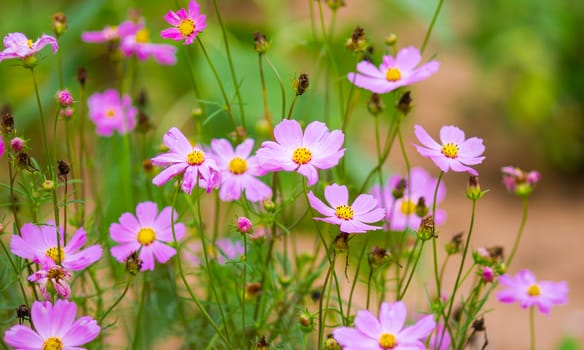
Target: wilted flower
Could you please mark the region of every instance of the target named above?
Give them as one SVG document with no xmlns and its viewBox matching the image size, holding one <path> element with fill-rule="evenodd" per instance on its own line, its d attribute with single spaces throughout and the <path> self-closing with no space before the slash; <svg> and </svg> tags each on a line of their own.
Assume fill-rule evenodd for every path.
<svg viewBox="0 0 584 350">
<path fill-rule="evenodd" d="M 175 241 L 175 236 L 177 241 L 183 238 L 185 233 L 185 228 L 184 224 L 175 222 L 177 215 L 174 211 L 174 217 L 171 217 L 172 207 L 168 206 L 158 213 L 158 207 L 156 203 L 152 202 L 142 202 L 137 205 L 136 210 L 136 216 L 130 213 L 125 213 L 120 216 L 119 223 L 115 223 L 111 224 L 109 231 L 111 238 L 120 245 L 111 248 L 111 253 L 119 262 L 126 263 L 127 258 L 135 252 L 139 252 L 139 258 L 142 262 L 141 271 L 148 270 L 153 270 L 155 265 L 155 258 L 160 263 L 166 263 L 170 258 L 176 254 L 176 249 L 169 246 L 164 243 L 171 243 Z M 174 226 L 174 237 L 173 234 L 173 224 Z"/>
<path fill-rule="evenodd" d="M 355 328 L 343 327 L 336 328 L 333 332 L 334 337 L 343 347 L 343 349 L 375 350 L 386 349 L 426 349 L 424 342 L 436 326 L 433 315 L 427 315 L 411 326 L 404 328 L 407 312 L 405 304 L 401 302 L 389 303 L 385 302 L 380 305 L 379 320 L 367 310 L 362 310 L 358 311 L 355 321 Z"/>
<path fill-rule="evenodd" d="M 360 62 L 357 66 L 358 73 L 349 73 L 348 76 L 349 81 L 357 86 L 368 90 L 375 93 L 382 94 L 390 92 L 400 87 L 409 85 L 424 80 L 438 71 L 439 65 L 438 61 L 432 61 L 417 67 L 421 60 L 421 56 L 420 51 L 416 48 L 411 46 L 400 50 L 395 58 L 389 55 L 383 57 L 383 62 L 378 68 L 370 62 L 365 60 Z"/>
<path fill-rule="evenodd" d="M 425 130 L 419 124 L 414 127 L 416 136 L 423 146 L 415 145 L 419 153 L 423 156 L 432 160 L 442 171 L 446 172 L 450 169 L 456 172 L 467 172 L 474 176 L 478 175 L 477 171 L 467 165 L 475 165 L 479 164 L 486 158 L 482 155 L 485 149 L 482 139 L 474 137 L 465 140 L 465 132 L 455 126 L 443 126 L 440 131 L 440 144 L 433 140 Z"/>
<path fill-rule="evenodd" d="M 526 269 L 518 273 L 515 277 L 505 274 L 498 277 L 499 284 L 507 288 L 497 294 L 498 300 L 504 303 L 510 303 L 519 302 L 522 308 L 537 306 L 542 313 L 549 314 L 552 305 L 567 304 L 568 285 L 566 281 L 559 282 L 543 281 L 537 282 L 532 272 Z"/>
<path fill-rule="evenodd" d="M 48 301 L 43 302 L 35 301 L 32 306 L 30 316 L 33 328 L 22 325 L 16 325 L 6 331 L 4 335 L 4 341 L 9 345 L 17 349 L 38 350 L 83 349 L 80 346 L 92 341 L 97 337 L 100 331 L 100 327 L 95 320 L 88 316 L 83 316 L 75 321 L 74 319 L 78 308 L 74 302 L 63 300 L 58 300 L 53 304 Z"/>
<path fill-rule="evenodd" d="M 22 236 L 13 235 L 10 246 L 12 253 L 22 258 L 31 260 L 32 262 L 40 264 L 43 268 L 48 269 L 54 265 L 60 265 L 68 270 L 77 271 L 82 270 L 97 261 L 101 257 L 102 249 L 100 245 L 93 245 L 81 250 L 79 249 L 86 243 L 86 233 L 83 228 L 79 228 L 68 241 L 64 246 L 63 237 L 63 229 L 59 227 L 59 238 L 60 250 L 57 241 L 57 237 L 56 228 L 54 222 L 49 222 L 42 225 L 37 225 L 30 223 L 24 224 L 20 231 Z"/>
<path fill-rule="evenodd" d="M 191 44 L 199 33 L 206 28 L 206 16 L 200 13 L 200 6 L 195 0 L 191 0 L 188 5 L 188 9 L 182 8 L 176 12 L 170 10 L 163 18 L 174 27 L 166 29 L 161 32 L 161 36 L 164 38 L 180 41 L 184 40 L 185 45 Z"/>
<path fill-rule="evenodd" d="M 137 109 L 132 104 L 131 99 L 127 94 L 120 98 L 118 91 L 114 89 L 109 89 L 101 93 L 95 93 L 88 98 L 89 117 L 96 125 L 96 131 L 98 135 L 105 136 L 111 136 L 115 130 L 123 135 L 133 130 L 136 125 L 136 119 Z"/>
<path fill-rule="evenodd" d="M 181 189 L 190 195 L 197 181 L 199 186 L 206 189 L 208 191 L 219 186 L 221 182 L 221 177 L 220 172 L 214 159 L 207 157 L 204 151 L 198 146 L 193 147 L 181 131 L 173 126 L 163 137 L 164 143 L 169 149 L 169 152 L 164 153 L 152 158 L 152 164 L 156 166 L 166 166 L 167 168 L 162 171 L 152 180 L 153 184 L 160 186 L 169 181 L 171 178 L 184 173 Z"/>
<path fill-rule="evenodd" d="M 349 195 L 348 190 L 346 186 L 340 186 L 335 184 L 326 187 L 324 191 L 324 195 L 330 206 L 328 206 L 315 196 L 311 190 L 308 194 L 308 199 L 312 207 L 326 217 L 313 219 L 319 220 L 340 226 L 340 231 L 347 233 L 364 233 L 369 230 L 377 230 L 382 227 L 369 225 L 366 223 L 373 223 L 382 219 L 384 215 L 384 209 L 377 207 L 377 201 L 372 195 L 364 194 L 359 195 L 355 200 L 352 205 L 348 205 Z"/>
<path fill-rule="evenodd" d="M 309 124 L 303 134 L 300 124 L 294 120 L 282 120 L 274 129 L 274 135 L 275 141 L 265 141 L 257 152 L 257 156 L 261 166 L 267 171 L 296 171 L 308 179 L 308 186 L 316 183 L 318 179 L 317 169 L 328 169 L 337 165 L 346 150 L 341 148 L 344 141 L 344 134 L 339 130 L 330 131 L 324 123 L 316 121 Z"/>
</svg>

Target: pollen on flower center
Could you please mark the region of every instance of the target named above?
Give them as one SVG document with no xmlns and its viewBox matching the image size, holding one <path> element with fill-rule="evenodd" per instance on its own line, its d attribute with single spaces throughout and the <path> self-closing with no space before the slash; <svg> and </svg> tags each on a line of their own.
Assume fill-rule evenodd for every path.
<svg viewBox="0 0 584 350">
<path fill-rule="evenodd" d="M 308 149 L 304 147 L 300 147 L 295 149 L 292 156 L 292 160 L 296 163 L 300 165 L 303 165 L 308 163 L 312 158 L 312 152 Z"/>
<path fill-rule="evenodd" d="M 107 118 L 111 119 L 115 117 L 115 111 L 112 109 L 107 109 L 105 114 Z"/>
<path fill-rule="evenodd" d="M 33 41 L 30 39 L 28 39 L 26 45 L 27 43 L 28 48 L 31 49 L 32 49 L 33 45 Z"/>
<path fill-rule="evenodd" d="M 527 292 L 529 296 L 539 296 L 541 293 L 540 288 L 537 284 L 533 284 L 528 288 Z"/>
<path fill-rule="evenodd" d="M 154 241 L 156 237 L 155 232 L 152 228 L 146 227 L 140 229 L 137 236 L 137 241 L 144 246 L 148 246 L 149 245 Z"/>
<path fill-rule="evenodd" d="M 385 350 L 387 349 L 391 349 L 395 348 L 396 344 L 396 340 L 394 335 L 390 333 L 382 333 L 379 339 L 379 346 Z"/>
<path fill-rule="evenodd" d="M 47 249 L 46 249 L 45 253 L 47 257 L 51 258 L 56 263 L 64 261 L 65 257 L 64 249 L 62 246 L 59 253 L 59 247 L 52 247 Z"/>
<path fill-rule="evenodd" d="M 400 208 L 401 212 L 405 215 L 409 215 L 414 213 L 416 208 L 416 204 L 413 201 L 409 200 L 406 199 L 401 202 Z"/>
<path fill-rule="evenodd" d="M 339 218 L 343 220 L 352 220 L 354 215 L 354 211 L 353 210 L 350 206 L 346 205 L 342 205 L 335 208 L 335 215 Z"/>
<path fill-rule="evenodd" d="M 144 28 L 143 28 L 136 33 L 135 38 L 136 42 L 139 43 L 148 43 L 149 41 L 149 33 L 148 29 Z"/>
<path fill-rule="evenodd" d="M 245 173 L 247 169 L 247 163 L 245 159 L 238 157 L 234 157 L 229 163 L 229 171 L 235 175 L 239 175 Z"/>
<path fill-rule="evenodd" d="M 64 279 L 65 276 L 61 268 L 57 267 L 55 267 L 50 269 L 49 270 L 47 274 L 47 275 L 49 279 L 53 279 L 57 280 Z"/>
<path fill-rule="evenodd" d="M 61 340 L 59 338 L 55 337 L 51 337 L 47 339 L 46 339 L 43 344 L 42 350 L 62 350 L 63 348 L 63 344 Z"/>
<path fill-rule="evenodd" d="M 401 79 L 401 73 L 399 69 L 395 67 L 390 67 L 386 72 L 386 80 L 393 82 L 397 81 Z"/>
<path fill-rule="evenodd" d="M 187 155 L 187 160 L 188 164 L 192 166 L 195 165 L 199 165 L 203 163 L 205 158 L 205 155 L 201 150 L 195 149 Z"/>
<path fill-rule="evenodd" d="M 186 37 L 192 34 L 195 30 L 195 26 L 194 22 L 190 19 L 183 19 L 179 25 L 177 27 L 181 34 L 185 37 Z"/>
<path fill-rule="evenodd" d="M 459 149 L 458 145 L 457 145 L 453 143 L 448 143 L 444 145 L 443 144 L 441 151 L 442 154 L 448 158 L 454 159 L 457 157 Z"/>
</svg>

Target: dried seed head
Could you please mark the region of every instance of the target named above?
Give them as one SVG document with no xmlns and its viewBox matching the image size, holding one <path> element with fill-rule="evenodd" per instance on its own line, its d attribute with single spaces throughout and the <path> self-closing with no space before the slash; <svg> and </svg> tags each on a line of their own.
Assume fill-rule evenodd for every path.
<svg viewBox="0 0 584 350">
<path fill-rule="evenodd" d="M 57 162 L 58 176 L 60 178 L 66 178 L 70 171 L 70 167 L 68 163 L 66 161 L 62 160 L 58 160 Z"/>
<path fill-rule="evenodd" d="M 67 19 L 65 15 L 61 12 L 58 12 L 53 15 L 52 20 L 52 27 L 54 32 L 58 39 L 63 33 L 64 34 L 67 28 Z"/>
<path fill-rule="evenodd" d="M 412 100 L 410 91 L 405 91 L 401 96 L 398 102 L 396 108 L 400 111 L 405 115 L 406 115 L 411 111 L 412 105 L 411 107 Z"/>
<path fill-rule="evenodd" d="M 300 73 L 297 79 L 294 80 L 293 85 L 294 91 L 297 97 L 305 93 L 309 86 L 309 78 L 308 74 L 304 73 Z"/>
<path fill-rule="evenodd" d="M 87 78 L 87 69 L 84 67 L 79 67 L 77 70 L 77 79 L 81 86 L 84 87 L 85 87 L 86 82 Z"/>
<path fill-rule="evenodd" d="M 265 35 L 259 32 L 255 32 L 254 34 L 255 50 L 258 54 L 262 55 L 262 54 L 266 53 L 269 48 L 269 43 L 266 39 Z"/>
</svg>

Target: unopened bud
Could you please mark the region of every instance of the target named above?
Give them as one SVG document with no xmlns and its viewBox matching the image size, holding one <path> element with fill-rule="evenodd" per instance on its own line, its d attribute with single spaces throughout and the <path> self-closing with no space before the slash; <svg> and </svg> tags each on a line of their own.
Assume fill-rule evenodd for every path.
<svg viewBox="0 0 584 350">
<path fill-rule="evenodd" d="M 130 274 L 134 276 L 141 270 L 143 263 L 143 262 L 139 257 L 138 253 L 134 250 L 126 259 L 126 269 Z"/>
<path fill-rule="evenodd" d="M 415 212 L 417 216 L 421 218 L 425 217 L 429 213 L 429 209 L 426 205 L 424 197 L 419 197 L 418 201 L 415 208 Z"/>
<path fill-rule="evenodd" d="M 86 82 L 87 78 L 87 71 L 85 67 L 79 67 L 77 70 L 77 79 L 81 86 L 84 87 L 85 87 Z"/>
<path fill-rule="evenodd" d="M 483 266 L 481 272 L 481 276 L 482 280 L 486 283 L 489 283 L 493 281 L 495 277 L 495 273 L 493 269 L 487 266 Z"/>
<path fill-rule="evenodd" d="M 421 240 L 423 241 L 428 240 L 434 237 L 434 219 L 432 215 L 429 216 L 425 218 L 423 218 L 420 224 L 419 228 L 417 232 L 417 237 Z"/>
<path fill-rule="evenodd" d="M 70 170 L 70 166 L 69 165 L 66 161 L 62 160 L 59 160 L 57 161 L 58 177 L 65 177 L 69 174 Z"/>
<path fill-rule="evenodd" d="M 333 334 L 329 334 L 325 342 L 325 349 L 328 350 L 341 350 L 340 344 L 336 341 L 332 335 Z"/>
<path fill-rule="evenodd" d="M 379 248 L 381 247 L 374 246 L 370 252 L 368 254 L 368 261 L 371 268 L 374 269 L 378 268 L 386 264 L 390 261 L 390 256 L 385 248 Z"/>
<path fill-rule="evenodd" d="M 54 181 L 50 180 L 46 180 L 42 183 L 42 187 L 44 191 L 48 192 L 52 192 L 55 188 L 55 186 Z"/>
<path fill-rule="evenodd" d="M 334 11 L 341 7 L 345 6 L 345 1 L 343 0 L 326 0 L 326 3 L 329 8 Z"/>
<path fill-rule="evenodd" d="M 299 96 L 305 93 L 309 86 L 309 78 L 308 74 L 304 73 L 300 73 L 302 74 L 299 74 L 298 78 L 294 80 L 293 84 L 293 88 L 296 95 L 297 96 Z"/>
<path fill-rule="evenodd" d="M 250 233 L 252 229 L 252 222 L 246 217 L 239 217 L 237 220 L 237 229 L 240 233 L 245 234 Z"/>
<path fill-rule="evenodd" d="M 384 105 L 379 94 L 373 93 L 372 94 L 368 103 L 367 106 L 369 113 L 373 115 L 374 116 L 376 116 L 382 113 L 384 108 Z"/>
<path fill-rule="evenodd" d="M 340 232 L 335 239 L 333 246 L 336 253 L 343 253 L 347 251 L 348 249 L 348 237 L 349 237 L 348 233 L 342 232 Z"/>
<path fill-rule="evenodd" d="M 59 37 L 63 34 L 64 34 L 67 28 L 67 19 L 65 15 L 61 12 L 57 12 L 57 13 L 53 15 L 52 22 L 52 24 L 53 30 L 56 36 Z"/>
<path fill-rule="evenodd" d="M 453 255 L 458 253 L 462 250 L 463 240 L 463 232 L 461 232 L 454 235 L 449 242 L 445 245 L 445 249 L 448 255 Z"/>
<path fill-rule="evenodd" d="M 405 91 L 401 96 L 398 102 L 396 108 L 400 111 L 405 115 L 407 115 L 411 110 L 411 106 L 412 100 L 410 91 Z"/>
<path fill-rule="evenodd" d="M 311 332 L 314 328 L 314 318 L 312 314 L 311 314 L 307 311 L 303 311 L 299 316 L 298 321 L 300 325 L 300 329 L 304 332 L 307 333 Z"/>
<path fill-rule="evenodd" d="M 259 32 L 255 32 L 254 34 L 255 50 L 258 54 L 262 55 L 262 54 L 266 53 L 269 48 L 269 43 L 266 39 L 265 35 Z"/>
<path fill-rule="evenodd" d="M 265 337 L 266 336 L 262 336 L 255 346 L 255 350 L 269 350 L 270 348 L 270 346 Z"/>
<path fill-rule="evenodd" d="M 14 125 L 14 120 L 10 109 L 8 106 L 4 106 L 4 107 L 1 113 L 0 130 L 3 136 L 7 137 L 11 137 L 15 132 Z"/>
<path fill-rule="evenodd" d="M 275 210 L 276 206 L 274 202 L 272 200 L 268 199 L 263 201 L 263 205 L 264 209 L 268 212 L 272 212 Z"/>
<path fill-rule="evenodd" d="M 392 197 L 396 200 L 402 198 L 404 195 L 407 183 L 406 180 L 407 179 L 401 178 L 397 183 L 395 187 L 392 191 Z"/>
<path fill-rule="evenodd" d="M 367 48 L 367 44 L 365 32 L 363 28 L 359 26 L 357 26 L 348 40 L 346 45 L 347 49 L 348 49 L 355 52 L 362 52 Z"/>
<path fill-rule="evenodd" d="M 246 285 L 245 295 L 245 299 L 252 299 L 258 296 L 262 291 L 262 287 L 260 283 L 256 282 L 248 282 Z"/>
<path fill-rule="evenodd" d="M 466 197 L 471 200 L 475 201 L 481 198 L 486 192 L 487 191 L 481 191 L 481 188 L 479 182 L 478 176 L 472 176 L 472 174 L 469 178 L 466 194 Z"/>
<path fill-rule="evenodd" d="M 397 42 L 398 41 L 398 37 L 396 34 L 392 33 L 385 37 L 385 44 L 388 46 L 394 46 Z"/>
<path fill-rule="evenodd" d="M 19 137 L 15 137 L 10 141 L 10 145 L 13 151 L 15 152 L 19 152 L 23 150 L 24 146 L 24 140 Z"/>
</svg>

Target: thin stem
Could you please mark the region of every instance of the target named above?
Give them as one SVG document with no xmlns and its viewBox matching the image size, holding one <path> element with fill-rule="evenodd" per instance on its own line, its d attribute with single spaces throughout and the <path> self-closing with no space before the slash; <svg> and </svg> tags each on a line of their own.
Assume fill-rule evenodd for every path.
<svg viewBox="0 0 584 350">
<path fill-rule="evenodd" d="M 146 296 L 147 286 L 147 273 L 143 273 L 143 277 L 142 290 L 138 312 L 134 323 L 136 330 L 134 333 L 134 338 L 132 344 L 132 349 L 137 349 L 139 342 L 140 334 L 139 330 L 141 329 L 142 317 L 142 313 L 143 313 Z"/>
<path fill-rule="evenodd" d="M 529 315 L 530 321 L 530 348 L 531 350 L 535 350 L 536 349 L 535 340 L 535 319 L 534 314 L 535 306 L 531 306 L 530 309 Z"/>
<path fill-rule="evenodd" d="M 362 248 L 359 257 L 357 261 L 357 265 L 354 277 L 352 282 L 351 289 L 348 301 L 346 321 L 350 319 L 350 311 L 351 309 L 354 292 L 358 278 L 360 270 L 362 260 L 366 250 L 366 248 L 368 245 L 369 235 L 366 235 L 366 239 L 363 250 Z"/>
<path fill-rule="evenodd" d="M 335 254 L 334 253 L 330 262 L 329 268 L 325 276 L 325 281 L 324 279 L 323 285 L 321 289 L 321 297 L 319 300 L 319 308 L 318 315 L 319 313 L 318 324 L 319 324 L 318 329 L 318 341 L 319 347 L 323 342 L 323 338 L 325 322 L 326 312 L 323 312 L 323 304 L 324 296 L 326 291 L 326 287 L 330 279 L 331 274 L 334 269 Z"/>
<path fill-rule="evenodd" d="M 118 298 L 105 312 L 100 318 L 98 322 L 98 324 L 103 325 L 104 320 L 107 316 L 121 301 L 125 296 L 129 288 L 131 280 L 130 276 L 127 281 L 126 285 L 122 293 Z"/>
<path fill-rule="evenodd" d="M 441 280 L 439 276 L 438 268 L 437 245 L 435 231 L 435 224 L 432 227 L 432 241 L 433 257 L 433 261 L 435 280 L 437 291 L 437 295 L 440 299 L 441 293 Z M 441 171 L 437 180 L 436 185 L 433 196 L 431 216 L 432 214 L 435 218 L 437 197 L 439 186 L 441 182 L 444 173 L 445 172 Z M 464 263 L 464 256 L 463 261 Z M 472 222 L 471 225 L 472 228 Z"/>
<path fill-rule="evenodd" d="M 241 298 L 242 296 L 242 330 L 243 344 L 246 344 L 245 337 L 246 333 L 245 328 L 245 298 L 246 290 L 247 268 L 247 237 L 244 233 L 243 238 L 244 251 L 243 260 L 243 274 L 242 293 Z"/>
<path fill-rule="evenodd" d="M 286 102 L 286 91 L 284 87 L 284 85 L 279 73 L 266 54 L 263 55 L 263 56 L 266 62 L 272 70 L 278 81 L 281 93 L 282 100 L 282 104 L 281 119 L 285 118 Z"/>
<path fill-rule="evenodd" d="M 371 285 L 371 283 L 374 271 L 372 267 L 370 267 L 369 275 L 368 276 L 367 289 L 366 308 L 367 309 L 369 309 L 370 303 Z M 380 299 L 382 299 L 381 297 Z"/>
<path fill-rule="evenodd" d="M 219 86 L 225 104 L 224 108 L 226 111 L 232 123 L 235 131 L 237 127 L 237 125 L 233 115 L 231 105 L 222 82 L 219 75 L 202 42 L 199 36 L 197 40 L 201 49 L 214 76 Z M 237 89 L 237 84 L 236 87 Z"/>
<path fill-rule="evenodd" d="M 523 211 L 521 221 L 511 253 L 508 258 L 506 263 L 507 267 L 509 267 L 515 255 L 519 245 L 520 240 L 524 230 L 527 219 L 528 213 L 528 200 L 527 198 L 523 198 Z"/>
<path fill-rule="evenodd" d="M 243 105 L 243 101 L 241 95 L 238 81 L 236 75 L 231 54 L 230 49 L 228 42 L 227 33 L 221 15 L 218 5 L 217 0 L 213 0 L 214 6 L 218 21 L 221 27 L 223 40 L 230 69 L 230 71 L 239 105 L 240 112 L 242 125 L 244 129 L 246 125 L 245 121 L 245 117 Z"/>
<path fill-rule="evenodd" d="M 421 53 L 423 53 L 426 47 L 432 32 L 437 19 L 442 7 L 444 0 L 439 0 L 439 2 L 432 19 L 428 29 L 426 33 L 422 44 L 420 50 Z"/>
<path fill-rule="evenodd" d="M 10 201 L 12 209 L 14 219 L 14 223 L 16 227 L 17 235 L 21 236 L 20 230 L 20 226 L 17 213 L 16 198 L 14 192 L 14 183 L 16 178 L 16 174 L 15 173 L 13 177 L 12 168 L 12 163 L 9 159 L 8 164 L 10 183 Z"/>
<path fill-rule="evenodd" d="M 187 58 L 187 63 L 190 77 L 193 88 L 193 92 L 195 96 L 195 100 L 196 100 L 203 113 L 204 116 L 205 112 L 205 105 L 198 102 L 200 98 L 200 93 L 198 87 L 196 83 L 195 74 L 193 71 L 193 68 L 191 62 L 192 62 L 192 58 L 188 46 L 184 46 L 184 52 Z"/>
<path fill-rule="evenodd" d="M 264 117 L 268 125 L 268 127 L 270 131 L 271 134 L 273 129 L 273 124 L 271 118 L 271 113 L 270 115 L 268 100 L 267 91 L 264 74 L 263 69 L 262 58 L 262 54 L 258 54 L 258 64 L 259 68 L 260 78 L 262 93 L 262 97 L 264 109 Z"/>
<path fill-rule="evenodd" d="M 17 276 L 20 276 L 20 274 L 12 258 L 12 254 L 9 252 L 4 243 L 0 238 L 0 247 L 1 245 L 3 251 L 7 257 L 14 271 Z M 30 305 L 23 285 L 20 277 L 18 279 L 19 286 L 24 300 L 25 305 Z"/>
<path fill-rule="evenodd" d="M 81 86 L 80 99 L 81 111 L 79 121 L 79 127 L 78 131 L 79 139 L 78 169 L 77 173 L 80 179 L 84 179 L 85 161 L 84 157 L 85 153 L 85 125 L 86 109 L 85 98 L 86 92 L 84 83 Z M 79 193 L 80 204 L 79 202 L 76 213 L 77 215 L 77 226 L 84 226 L 85 216 L 85 208 L 84 204 L 85 198 L 85 185 L 82 180 L 77 186 Z"/>
<path fill-rule="evenodd" d="M 421 256 L 422 254 L 423 248 L 426 241 L 427 240 L 422 240 L 421 243 L 419 251 L 416 257 L 408 278 L 407 279 L 406 284 L 400 294 L 398 298 L 398 300 L 402 300 L 405 295 L 410 284 Z M 415 246 L 414 249 L 411 256 L 415 255 Z"/>
<path fill-rule="evenodd" d="M 294 95 L 294 96 L 291 103 L 289 111 L 287 115 L 286 119 L 291 119 L 292 113 L 297 99 L 298 95 Z"/>
</svg>

